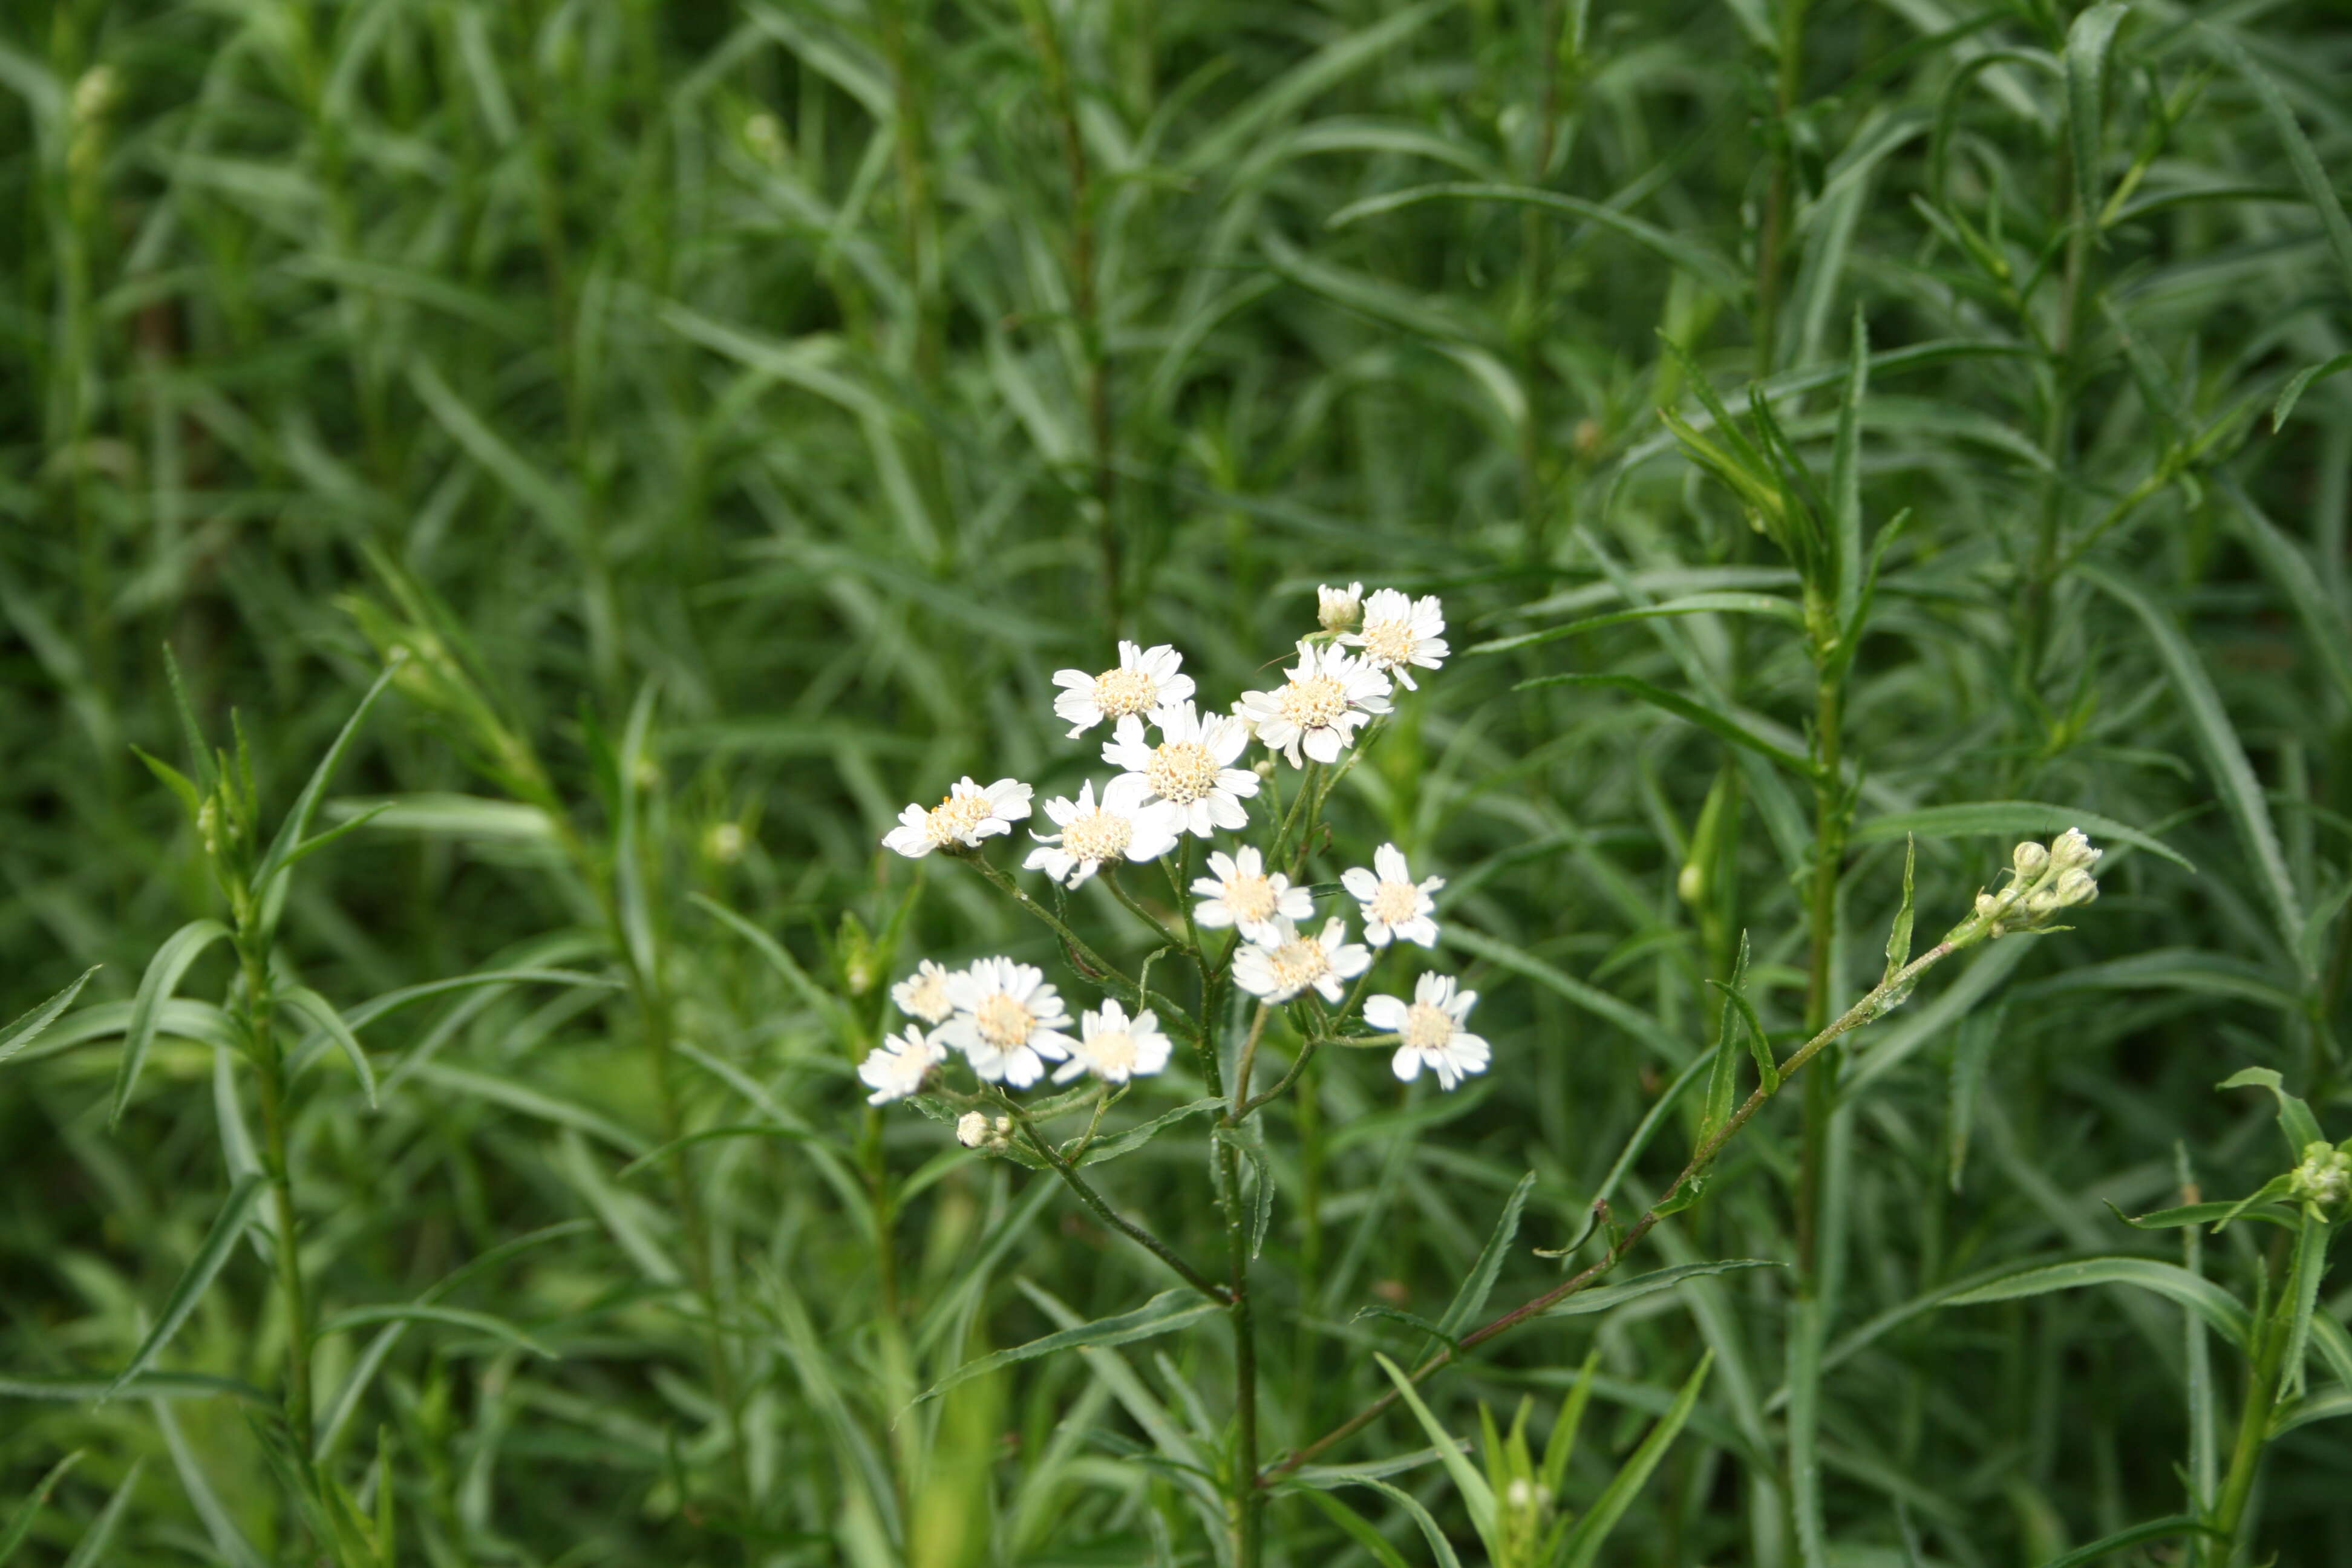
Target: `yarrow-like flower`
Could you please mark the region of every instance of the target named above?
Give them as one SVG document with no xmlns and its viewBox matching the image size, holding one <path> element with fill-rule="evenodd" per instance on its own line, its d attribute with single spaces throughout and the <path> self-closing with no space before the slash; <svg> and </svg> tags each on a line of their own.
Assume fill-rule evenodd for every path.
<svg viewBox="0 0 2352 1568">
<path fill-rule="evenodd" d="M 955 1013 L 932 1037 L 962 1051 L 980 1078 L 1024 1089 L 1043 1076 L 1045 1062 L 1066 1059 L 1076 1043 L 1064 1031 L 1071 1021 L 1055 986 L 1045 983 L 1041 970 L 1001 957 L 978 959 L 968 970 L 948 975 L 945 986 Z"/>
<path fill-rule="evenodd" d="M 1477 997 L 1476 992 L 1457 991 L 1454 978 L 1424 973 L 1416 982 L 1412 1003 L 1384 994 L 1369 997 L 1362 1011 L 1366 1021 L 1382 1031 L 1398 1033 L 1402 1042 L 1392 1059 L 1392 1070 L 1401 1080 L 1412 1081 L 1425 1067 L 1434 1072 L 1443 1089 L 1453 1090 L 1465 1076 L 1484 1071 L 1491 1058 L 1486 1040 L 1462 1027 Z"/>
<path fill-rule="evenodd" d="M 967 776 L 952 787 L 938 806 L 927 809 L 918 804 L 908 805 L 900 815 L 900 826 L 883 837 L 883 845 L 908 858 L 916 859 L 952 844 L 976 847 L 982 838 L 1011 832 L 1011 824 L 1030 816 L 1032 786 L 1007 777 L 983 787 Z"/>
<path fill-rule="evenodd" d="M 2341 1205 L 2352 1191 L 2352 1155 L 2318 1140 L 2305 1145 L 2301 1162 L 2290 1177 L 2291 1196 L 2325 1211 Z"/>
<path fill-rule="evenodd" d="M 1311 987 L 1335 1006 L 1344 1000 L 1344 983 L 1363 973 L 1371 963 L 1371 953 L 1362 945 L 1345 942 L 1345 923 L 1336 917 L 1328 919 L 1318 936 L 1302 935 L 1289 918 L 1277 921 L 1270 942 L 1246 943 L 1234 959 L 1234 980 L 1243 990 L 1270 1004 L 1285 1003 Z"/>
<path fill-rule="evenodd" d="M 1239 719 L 1219 713 L 1202 719 L 1189 700 L 1159 708 L 1150 718 L 1162 734 L 1158 746 L 1147 742 L 1144 721 L 1132 715 L 1119 719 L 1114 738 L 1103 747 L 1103 760 L 1143 783 L 1152 796 L 1178 808 L 1186 829 L 1206 838 L 1215 828 L 1236 830 L 1246 825 L 1246 813 L 1240 802 L 1256 794 L 1262 782 L 1255 772 L 1232 766 L 1248 744 L 1250 731 Z"/>
<path fill-rule="evenodd" d="M 1324 763 L 1335 762 L 1370 716 L 1390 712 L 1390 679 L 1365 661 L 1334 646 L 1321 646 L 1303 641 L 1296 646 L 1301 662 L 1286 672 L 1286 684 L 1272 691 L 1244 691 L 1234 710 L 1269 750 L 1285 755 L 1294 767 L 1303 765 L 1300 753 Z"/>
<path fill-rule="evenodd" d="M 1265 872 L 1259 849 L 1243 846 L 1232 857 L 1213 850 L 1207 858 L 1212 875 L 1194 879 L 1191 889 L 1202 899 L 1194 908 L 1197 923 L 1211 928 L 1234 927 L 1252 942 L 1271 944 L 1278 942 L 1277 921 L 1299 921 L 1312 917 L 1313 897 L 1305 888 L 1291 886 L 1285 874 Z"/>
<path fill-rule="evenodd" d="M 1342 872 L 1341 884 L 1361 907 L 1367 941 L 1376 946 L 1385 946 L 1392 940 L 1411 941 L 1433 949 L 1439 933 L 1432 915 L 1435 905 L 1429 895 L 1444 886 L 1444 879 L 1433 877 L 1414 884 L 1405 858 L 1393 844 L 1384 844 L 1374 853 L 1374 870 L 1354 868 Z"/>
<path fill-rule="evenodd" d="M 1363 584 L 1356 581 L 1342 588 L 1324 584 L 1318 587 L 1318 614 L 1319 626 L 1325 632 L 1339 633 L 1353 630 L 1360 621 Z"/>
<path fill-rule="evenodd" d="M 920 960 L 917 972 L 894 985 L 890 994 L 894 1005 L 906 1016 L 934 1026 L 944 1021 L 954 1010 L 945 987 L 950 973 L 931 960 Z"/>
<path fill-rule="evenodd" d="M 1056 714 L 1074 725 L 1068 736 L 1074 739 L 1098 722 L 1147 714 L 1158 708 L 1186 700 L 1193 695 L 1194 681 L 1181 672 L 1181 657 L 1171 645 L 1158 645 L 1147 650 L 1131 642 L 1120 640 L 1118 666 L 1093 676 L 1076 668 L 1060 669 L 1053 678 L 1055 685 L 1065 689 L 1054 702 Z"/>
<path fill-rule="evenodd" d="M 946 1059 L 946 1051 L 920 1029 L 910 1026 L 902 1036 L 890 1038 L 869 1053 L 858 1068 L 858 1078 L 874 1091 L 868 1096 L 868 1104 L 877 1106 L 915 1094 L 930 1070 Z"/>
<path fill-rule="evenodd" d="M 1031 835 L 1040 844 L 1024 860 L 1024 868 L 1042 869 L 1055 880 L 1074 888 L 1083 883 L 1105 863 L 1123 858 L 1140 862 L 1157 858 L 1173 848 L 1183 829 L 1183 818 L 1175 805 L 1151 799 L 1150 787 L 1139 775 L 1124 774 L 1106 784 L 1097 805 L 1090 782 L 1083 785 L 1077 799 L 1057 798 L 1045 803 L 1045 813 L 1062 830 L 1058 835 Z"/>
<path fill-rule="evenodd" d="M 1065 1082 L 1088 1070 L 1108 1082 L 1125 1083 L 1132 1077 L 1158 1074 L 1167 1064 L 1171 1047 L 1150 1009 L 1142 1010 L 1130 1022 L 1118 1000 L 1107 1000 L 1100 1008 L 1082 1014 L 1082 1040 L 1075 1047 L 1070 1059 L 1054 1072 L 1055 1082 Z"/>
<path fill-rule="evenodd" d="M 1365 605 L 1361 628 L 1341 638 L 1344 643 L 1362 648 L 1370 668 L 1391 676 L 1408 689 L 1418 689 L 1408 666 L 1436 669 L 1449 655 L 1449 647 L 1441 635 L 1445 628 L 1440 599 L 1433 595 L 1414 601 L 1395 589 L 1376 590 Z"/>
</svg>

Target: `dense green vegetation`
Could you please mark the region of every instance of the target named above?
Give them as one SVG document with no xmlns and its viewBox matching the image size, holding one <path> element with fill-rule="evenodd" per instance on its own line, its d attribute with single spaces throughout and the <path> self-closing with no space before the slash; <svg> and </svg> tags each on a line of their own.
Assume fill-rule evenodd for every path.
<svg viewBox="0 0 2352 1568">
<path fill-rule="evenodd" d="M 1535 1464 L 1572 1387 L 1590 1402 L 1549 1519 L 1622 1518 L 1579 1562 L 1763 1565 L 2042 1563 L 2120 1531 L 2106 1563 L 2352 1563 L 2352 1285 L 2321 1272 L 2343 1201 L 2285 1187 L 2228 1227 L 2134 1228 L 2123 1216 L 2258 1193 L 2315 1133 L 2352 1134 L 2352 573 L 2351 24 L 2326 0 L 1723 0 L 1213 4 L 1203 0 L 0 1 L 0 1020 L 84 986 L 0 1041 L 0 1561 L 37 1563 L 1200 1564 L 1546 1563 L 1432 1447 L 1531 1396 Z M 1053 712 L 1055 670 L 1110 666 L 1119 637 L 1181 647 L 1207 709 L 1275 682 L 1328 582 L 1442 595 L 1454 657 L 1400 700 L 1299 853 L 1319 889 L 1390 841 L 1446 883 L 1431 966 L 1475 986 L 1494 1065 L 1450 1095 L 1334 1046 L 1214 1151 L 1199 1119 L 1088 1172 L 1108 1204 L 1215 1275 L 1253 1222 L 1256 1432 L 1237 1419 L 1235 1312 L 1198 1299 L 1158 1335 L 1010 1363 L 910 1402 L 976 1357 L 1138 1310 L 1181 1281 L 1029 1158 L 983 1152 L 856 1079 L 917 959 L 1011 954 L 1095 1005 L 1053 936 L 951 856 L 908 862 L 877 847 L 905 803 L 1011 774 L 1055 797 L 1108 772 Z M 1832 1043 L 1677 1194 L 1676 1173 L 1729 1106 L 1876 984 L 1915 848 L 1919 952 L 2002 880 L 2012 846 L 2080 823 L 2105 849 L 2098 901 L 1936 966 L 1902 1010 Z M 1669 1194 L 1665 1216 L 1590 1292 L 1475 1347 L 1297 1466 L 1444 1342 L 1561 1285 Z M 1065 912 L 1129 971 L 1160 944 L 1098 878 Z M 1105 1125 L 1123 1130 L 1208 1091 L 1184 1045 Z M 257 895 L 280 824 L 337 837 Z M 1265 1029 L 1265 1063 L 1295 1063 L 1316 1017 L 1295 1008 Z M 1188 1005 L 1216 984 L 1171 952 L 1149 975 Z M 321 797 L 304 787 L 391 662 Z M 1043 815 L 985 853 L 1037 898 L 1020 864 Z M 1134 867 L 1146 919 L 1182 907 Z"/>
</svg>

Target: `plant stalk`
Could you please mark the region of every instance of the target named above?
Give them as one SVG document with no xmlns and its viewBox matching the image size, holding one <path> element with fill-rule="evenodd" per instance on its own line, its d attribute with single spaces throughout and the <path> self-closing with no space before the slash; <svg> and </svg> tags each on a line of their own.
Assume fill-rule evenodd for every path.
<svg viewBox="0 0 2352 1568">
<path fill-rule="evenodd" d="M 297 1218 L 290 1167 L 290 1119 L 282 1046 L 274 1026 L 274 1007 L 264 953 L 241 928 L 237 942 L 246 991 L 245 1022 L 257 1070 L 267 1173 L 278 1215 L 275 1269 L 288 1322 L 286 1415 L 295 1453 L 306 1466 L 316 1447 L 310 1302 L 299 1258 Z"/>
</svg>

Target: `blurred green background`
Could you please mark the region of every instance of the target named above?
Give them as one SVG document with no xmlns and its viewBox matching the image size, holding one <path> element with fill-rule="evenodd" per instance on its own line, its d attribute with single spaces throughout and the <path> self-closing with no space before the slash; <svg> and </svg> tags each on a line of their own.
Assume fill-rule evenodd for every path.
<svg viewBox="0 0 2352 1568">
<path fill-rule="evenodd" d="M 91 1002 L 123 1002 L 166 933 L 214 906 L 179 807 L 132 745 L 186 764 L 164 678 L 168 645 L 212 734 L 236 711 L 270 810 L 282 811 L 380 665 L 362 607 L 433 605 L 592 843 L 609 843 L 622 794 L 646 804 L 649 893 L 682 1037 L 734 1073 L 688 1093 L 698 1123 L 743 1121 L 748 1083 L 863 1168 L 852 1039 L 689 894 L 742 912 L 864 1018 L 916 953 L 1053 961 L 957 868 L 929 866 L 902 942 L 877 951 L 916 874 L 875 845 L 898 810 L 964 773 L 1062 793 L 1102 771 L 1050 711 L 1053 670 L 1111 662 L 1114 638 L 1173 642 L 1222 707 L 1310 626 L 1318 581 L 1444 595 L 1456 659 L 1416 698 L 1337 805 L 1345 845 L 1393 839 L 1451 879 L 1444 961 L 1485 994 L 1496 1064 L 1472 1091 L 1403 1100 L 1376 1062 L 1334 1068 L 1314 1088 L 1318 1155 L 1275 1148 L 1268 1452 L 1311 1438 L 1380 1388 L 1410 1330 L 1355 1314 L 1368 1300 L 1434 1314 L 1521 1171 L 1538 1174 L 1523 1240 L 1557 1246 L 1666 1082 L 1715 1037 L 1707 980 L 1753 942 L 1760 1005 L 1777 1030 L 1803 987 L 1809 802 L 1756 755 L 1622 693 L 1520 681 L 1563 671 L 1630 673 L 1805 740 L 1811 678 L 1791 627 L 1730 613 L 1598 628 L 1496 656 L 1463 651 L 1510 634 L 1699 591 L 1780 593 L 1793 580 L 1735 500 L 1679 456 L 1657 410 L 1704 419 L 1691 377 L 1743 406 L 1759 379 L 1792 448 L 1827 482 L 1841 390 L 1865 328 L 1858 502 L 1887 570 L 1846 707 L 1863 784 L 1835 960 L 1842 992 L 1868 983 L 1917 829 L 1923 931 L 1957 918 L 2021 834 L 1919 814 L 1971 801 L 2094 812 L 2156 836 L 2185 863 L 2119 844 L 2077 931 L 2006 945 L 1934 982 L 1850 1067 L 1832 1150 L 1832 1359 L 1819 1388 L 1826 1562 L 2035 1563 L 2182 1503 L 2190 1350 L 2176 1308 L 2118 1291 L 1945 1311 L 1917 1305 L 2006 1260 L 2137 1251 L 2180 1258 L 2116 1219 L 2275 1170 L 2268 1106 L 2211 1085 L 2249 1064 L 2274 1067 L 2342 1133 L 2352 963 L 2352 25 L 2339 5 L 2113 7 L 2087 27 L 2063 0 L 0 0 L 0 1018 L 100 963 Z M 788 1140 L 712 1146 L 696 1167 L 719 1237 L 742 1443 L 680 1307 L 666 1185 L 614 1173 L 658 1138 L 634 1016 L 603 990 L 501 984 L 395 1012 L 365 1031 L 385 1098 L 371 1115 L 338 1067 L 307 1089 L 296 1138 L 318 1289 L 330 1314 L 415 1296 L 503 1242 L 574 1221 L 451 1299 L 525 1327 L 561 1360 L 461 1327 L 402 1339 L 353 1415 L 336 1460 L 352 1484 L 392 1455 L 404 1562 L 909 1563 L 1208 1562 L 1133 1407 L 1073 1360 L 974 1384 L 901 1427 L 858 1187 Z M 308 1561 L 233 1394 L 91 1406 L 194 1251 L 227 1185 L 211 1047 L 166 1038 L 119 1131 L 105 1125 L 118 1048 L 61 1037 L 0 1068 L 0 1514 L 67 1449 L 87 1448 L 25 1549 L 62 1563 L 113 1498 L 128 1499 L 100 1561 Z M 368 723 L 337 792 L 413 798 L 306 866 L 289 908 L 286 962 L 347 1007 L 407 985 L 536 963 L 605 973 L 592 876 L 498 798 L 478 735 L 399 685 Z M 1699 1414 L 1612 1548 L 1627 1563 L 1802 1562 L 1790 1523 L 1782 1271 L 1762 1268 L 1499 1346 L 1435 1388 L 1457 1431 L 1481 1399 L 1553 1399 L 1596 1342 L 1605 1477 L 1704 1350 L 1718 1363 Z M 1029 1284 L 1086 1318 L 1125 1310 L 1163 1283 L 1035 1179 L 908 1115 L 875 1124 L 906 1194 L 896 1271 L 921 1319 L 919 1382 L 1051 1327 Z M 1796 1177 L 1793 1118 L 1766 1119 L 1649 1264 L 1787 1258 Z M 2284 1564 L 2352 1561 L 2342 1424 L 2315 1417 L 2280 1439 L 2262 1495 L 2263 1548 Z M 241 1259 L 165 1364 L 268 1388 L 278 1353 L 263 1268 Z M 1196 1161 L 1164 1143 L 1120 1167 L 1121 1199 L 1208 1238 L 1218 1220 Z M 1276 1560 L 1372 1563 L 1319 1512 L 1277 1502 Z M 1132 1352 L 1160 1398 L 1221 1352 Z M 2203 1266 L 2242 1294 L 2263 1238 L 2225 1236 Z M 604 748 L 648 700 L 645 765 L 616 784 Z M 1423 1447 L 1409 1421 L 1376 1426 L 1351 1462 Z M 1496 1300 L 1558 1277 L 1523 1247 Z M 1679 1165 L 1682 1134 L 1634 1166 L 1643 1194 Z M 331 1388 L 366 1342 L 343 1331 L 320 1351 Z M 1459 1524 L 1428 1466 L 1396 1478 Z M 1425 1544 L 1353 1491 L 1411 1562 Z"/>
</svg>

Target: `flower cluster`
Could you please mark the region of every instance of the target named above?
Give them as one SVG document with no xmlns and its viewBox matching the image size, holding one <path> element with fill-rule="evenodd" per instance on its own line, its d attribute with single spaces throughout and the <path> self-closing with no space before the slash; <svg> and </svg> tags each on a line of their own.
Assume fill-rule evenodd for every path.
<svg viewBox="0 0 2352 1568">
<path fill-rule="evenodd" d="M 2301 1163 L 2290 1175 L 2290 1195 L 2324 1212 L 2340 1205 L 2352 1192 L 2352 1152 L 2331 1146 L 2323 1141 L 2314 1141 L 2305 1146 Z"/>
<path fill-rule="evenodd" d="M 1072 889 L 1126 862 L 1160 861 L 1192 839 L 1242 832 L 1279 758 L 1296 768 L 1336 764 L 1391 708 L 1395 689 L 1417 689 L 1412 671 L 1439 669 L 1449 655 L 1441 601 L 1354 584 L 1318 589 L 1318 632 L 1299 640 L 1279 687 L 1243 692 L 1228 712 L 1202 711 L 1177 649 L 1120 641 L 1114 668 L 1057 672 L 1054 709 L 1073 739 L 1108 725 L 1100 755 L 1114 775 L 1041 804 L 1054 832 L 1035 832 L 1023 866 Z M 1149 1007 L 1130 1016 L 1115 999 L 1073 1020 L 1056 988 L 1034 967 L 992 956 L 953 972 L 926 959 L 890 993 L 909 1026 L 870 1053 L 857 1070 L 876 1106 L 918 1093 L 934 1071 L 960 1055 L 982 1082 L 1016 1089 L 1091 1074 L 1109 1085 L 1159 1073 L 1170 1060 L 1170 1039 Z M 1332 1008 L 1348 1008 L 1379 951 L 1402 942 L 1434 948 L 1436 876 L 1415 879 L 1402 850 L 1390 843 L 1339 879 L 1362 923 L 1362 942 L 1349 941 L 1349 921 L 1335 913 L 1315 925 L 1315 897 L 1255 844 L 1209 850 L 1206 874 L 1191 881 L 1192 923 L 1236 934 L 1226 957 L 1233 984 L 1271 1007 L 1313 994 Z M 1427 1068 L 1447 1090 L 1488 1064 L 1488 1046 L 1464 1025 L 1477 996 L 1446 975 L 1421 974 L 1412 1000 L 1375 994 L 1362 1005 L 1365 1022 L 1397 1037 L 1393 1072 L 1409 1082 Z M 940 850 L 968 856 L 1031 816 L 1033 787 L 1010 777 L 984 786 L 966 776 L 936 806 L 908 805 L 883 845 L 911 858 Z M 958 1133 L 970 1147 L 1001 1145 L 1006 1131 L 976 1112 L 964 1118 Z M 1243 763 L 1253 741 L 1270 755 L 1255 768 Z M 1329 788 L 1310 771 L 1297 784 L 1301 793 Z"/>
<path fill-rule="evenodd" d="M 2013 931 L 2045 930 L 2047 921 L 2062 910 L 2089 902 L 2098 895 L 2093 869 L 2105 853 L 2092 845 L 2079 828 L 2071 827 L 2046 846 L 2028 840 L 2014 847 L 2011 882 L 1997 892 L 1979 892 L 1970 917 L 1953 934 L 1997 938 Z"/>
</svg>

